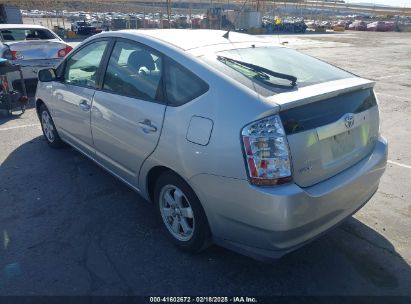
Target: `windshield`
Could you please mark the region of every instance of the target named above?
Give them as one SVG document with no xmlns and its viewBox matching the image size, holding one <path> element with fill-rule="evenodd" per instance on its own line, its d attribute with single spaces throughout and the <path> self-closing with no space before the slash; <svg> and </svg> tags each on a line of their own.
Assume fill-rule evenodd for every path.
<svg viewBox="0 0 411 304">
<path fill-rule="evenodd" d="M 230 77 L 255 90 L 259 93 L 265 96 L 269 96 L 273 94 L 297 89 L 302 87 L 329 81 L 352 77 L 353 75 L 324 62 L 291 49 L 280 47 L 252 47 L 248 48 L 229 50 L 201 57 L 205 61 Z M 290 85 L 288 80 L 281 79 L 285 77 L 275 77 L 276 73 L 297 78 L 296 86 Z M 260 67 L 262 71 L 272 71 L 263 75 L 258 70 L 250 68 L 240 63 L 246 63 L 254 67 Z"/>
<path fill-rule="evenodd" d="M 45 29 L 34 29 L 26 28 L 28 29 L 21 28 L 23 29 L 5 29 L 0 31 L 3 41 L 12 41 L 35 40 L 41 40 L 56 39 L 56 37 L 49 31 Z"/>
</svg>

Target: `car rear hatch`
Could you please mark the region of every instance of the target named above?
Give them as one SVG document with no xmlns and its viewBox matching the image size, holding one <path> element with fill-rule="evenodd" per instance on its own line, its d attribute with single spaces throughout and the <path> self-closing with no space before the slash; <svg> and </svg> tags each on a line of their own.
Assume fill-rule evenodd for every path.
<svg viewBox="0 0 411 304">
<path fill-rule="evenodd" d="M 279 94 L 268 98 L 281 106 L 280 115 L 286 133 L 291 153 L 293 170 L 293 178 L 296 184 L 302 187 L 307 187 L 329 178 L 350 167 L 371 153 L 378 137 L 379 127 L 379 112 L 373 90 L 374 83 L 360 78 L 349 78 L 305 87 L 293 92 Z"/>
<path fill-rule="evenodd" d="M 4 43 L 9 47 L 11 52 L 15 52 L 15 57 L 19 60 L 30 60 L 51 59 L 55 59 L 59 58 L 58 53 L 60 50 L 65 49 L 67 45 L 63 42 L 57 39 L 50 40 L 30 40 L 24 41 L 10 42 Z"/>
</svg>

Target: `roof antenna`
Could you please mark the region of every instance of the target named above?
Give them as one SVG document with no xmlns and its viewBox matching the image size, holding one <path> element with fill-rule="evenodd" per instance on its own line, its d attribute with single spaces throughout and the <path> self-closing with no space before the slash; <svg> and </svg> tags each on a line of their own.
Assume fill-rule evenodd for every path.
<svg viewBox="0 0 411 304">
<path fill-rule="evenodd" d="M 249 0 L 245 0 L 242 5 L 235 18 L 233 24 L 234 29 L 235 29 L 235 25 L 239 16 L 239 15 L 243 10 L 245 6 L 245 5 L 248 1 Z M 229 39 L 229 34 L 231 30 L 230 27 L 228 30 L 222 37 L 226 39 Z"/>
</svg>

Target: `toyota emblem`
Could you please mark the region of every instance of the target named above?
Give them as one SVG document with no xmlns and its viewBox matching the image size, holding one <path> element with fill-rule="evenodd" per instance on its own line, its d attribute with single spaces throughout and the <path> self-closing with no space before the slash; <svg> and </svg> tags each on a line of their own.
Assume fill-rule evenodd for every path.
<svg viewBox="0 0 411 304">
<path fill-rule="evenodd" d="M 354 115 L 350 113 L 346 115 L 344 119 L 345 125 L 347 129 L 353 128 L 352 127 L 354 124 Z"/>
</svg>

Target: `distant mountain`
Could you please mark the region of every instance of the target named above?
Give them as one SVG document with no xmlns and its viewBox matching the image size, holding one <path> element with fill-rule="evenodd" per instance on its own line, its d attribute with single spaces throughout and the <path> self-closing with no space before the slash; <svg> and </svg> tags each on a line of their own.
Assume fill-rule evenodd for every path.
<svg viewBox="0 0 411 304">
<path fill-rule="evenodd" d="M 369 2 L 356 2 L 346 1 L 347 3 L 348 4 L 362 6 L 367 6 L 384 7 L 404 7 L 404 5 L 403 3 L 393 4 L 388 4 L 390 5 L 385 4 Z M 406 4 L 405 7 L 411 7 L 410 4 Z M 404 2 L 405 4 L 405 1 Z"/>
<path fill-rule="evenodd" d="M 364 3 L 366 2 L 361 3 L 353 2 L 349 2 L 349 4 L 363 6 L 371 6 L 386 7 L 391 7 L 395 5 L 376 4 L 374 3 Z"/>
</svg>

